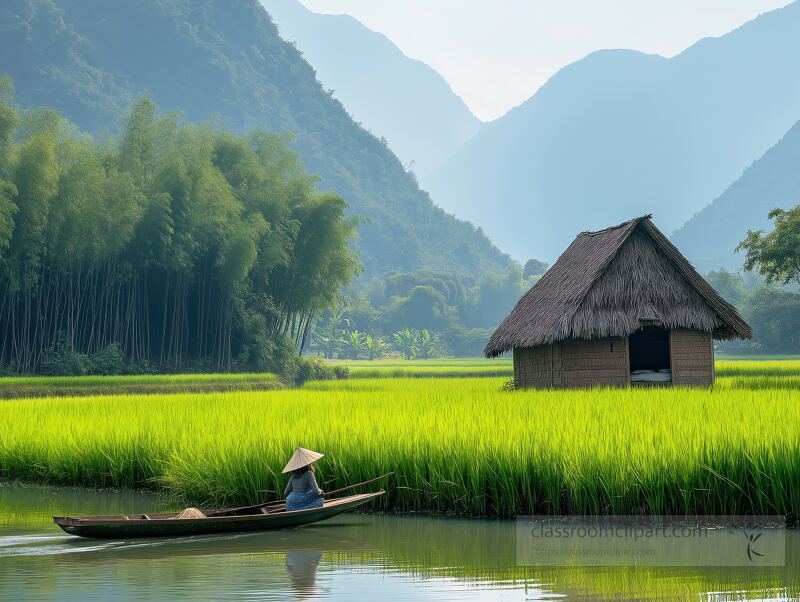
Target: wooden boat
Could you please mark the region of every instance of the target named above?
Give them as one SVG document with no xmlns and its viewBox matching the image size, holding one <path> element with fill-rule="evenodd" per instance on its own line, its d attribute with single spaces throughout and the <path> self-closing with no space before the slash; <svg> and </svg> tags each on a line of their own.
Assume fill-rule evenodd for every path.
<svg viewBox="0 0 800 602">
<path fill-rule="evenodd" d="M 53 521 L 67 533 L 83 537 L 110 539 L 121 539 L 139 537 L 183 536 L 235 532 L 270 530 L 296 527 L 325 520 L 362 505 L 384 494 L 384 489 L 373 493 L 354 495 L 333 499 L 326 499 L 322 507 L 295 511 L 286 511 L 284 502 L 276 502 L 252 506 L 204 512 L 204 518 L 176 518 L 179 513 L 145 514 L 75 517 L 54 516 Z"/>
</svg>

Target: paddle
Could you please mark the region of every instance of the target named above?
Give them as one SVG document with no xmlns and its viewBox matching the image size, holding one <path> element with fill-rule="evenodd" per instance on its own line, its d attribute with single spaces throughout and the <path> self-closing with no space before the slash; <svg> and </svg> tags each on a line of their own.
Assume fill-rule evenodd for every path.
<svg viewBox="0 0 800 602">
<path fill-rule="evenodd" d="M 366 481 L 352 485 L 328 492 L 324 494 L 325 499 L 329 499 L 332 495 L 337 493 L 375 482 L 394 475 L 393 471 L 385 474 L 367 481 Z"/>
</svg>

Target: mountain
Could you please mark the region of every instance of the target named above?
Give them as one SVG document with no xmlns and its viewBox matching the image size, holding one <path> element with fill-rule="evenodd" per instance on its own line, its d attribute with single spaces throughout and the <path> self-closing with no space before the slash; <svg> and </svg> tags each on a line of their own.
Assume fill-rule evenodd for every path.
<svg viewBox="0 0 800 602">
<path fill-rule="evenodd" d="M 550 261 L 558 255 L 578 231 L 604 227 L 640 214 L 653 213 L 655 221 L 665 231 L 673 231 L 733 182 L 754 159 L 760 156 L 800 118 L 800 1 L 766 14 L 719 38 L 702 40 L 672 59 L 621 50 L 599 51 L 559 71 L 533 97 L 498 120 L 483 126 L 480 132 L 428 180 L 430 192 L 441 206 L 482 226 L 492 239 L 518 259 L 533 257 Z"/>
<path fill-rule="evenodd" d="M 747 169 L 726 191 L 694 216 L 672 236 L 672 240 L 702 272 L 724 267 L 731 271 L 741 268 L 744 258 L 744 253 L 735 254 L 735 248 L 745 237 L 748 230 L 771 230 L 772 224 L 766 215 L 774 208 L 788 209 L 800 204 L 800 122 L 793 126 L 785 136 Z"/>
<path fill-rule="evenodd" d="M 317 14 L 309 10 L 296 0 L 260 0 L 276 22 L 282 38 L 294 42 L 315 70 L 324 88 L 334 89 L 334 97 L 340 100 L 354 118 L 377 136 L 385 138 L 393 151 L 422 178 L 446 159 L 476 133 L 481 123 L 437 72 L 424 63 L 408 58 L 386 37 L 369 29 L 350 16 Z"/>
<path fill-rule="evenodd" d="M 295 137 L 294 145 L 308 170 L 319 175 L 321 189 L 334 189 L 350 203 L 352 213 L 367 218 L 357 245 L 369 274 L 428 268 L 465 273 L 507 269 L 510 259 L 495 248 L 482 232 L 437 208 L 385 144 L 353 121 L 343 106 L 320 86 L 314 71 L 293 45 L 283 40 L 265 10 L 254 0 L 114 0 L 4 0 L 0 5 L 0 74 L 11 75 L 19 101 L 25 106 L 52 105 L 88 133 L 117 132 L 121 115 L 138 95 L 148 94 L 163 111 L 179 111 L 190 123 L 216 117 L 221 125 L 239 131 L 255 128 L 288 133 Z"/>
</svg>

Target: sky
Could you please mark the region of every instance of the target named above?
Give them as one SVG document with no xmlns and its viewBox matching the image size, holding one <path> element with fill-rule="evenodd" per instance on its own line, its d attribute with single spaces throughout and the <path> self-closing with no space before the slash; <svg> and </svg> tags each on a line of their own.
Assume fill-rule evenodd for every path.
<svg viewBox="0 0 800 602">
<path fill-rule="evenodd" d="M 478 117 L 484 120 L 495 119 L 527 99 L 559 69 L 595 50 L 613 48 L 626 48 L 671 57 L 703 37 L 722 35 L 762 13 L 789 4 L 787 0 L 348 0 L 300 0 L 304 5 L 317 13 L 350 14 L 370 28 L 387 36 L 408 56 L 424 61 L 438 71 Z"/>
</svg>

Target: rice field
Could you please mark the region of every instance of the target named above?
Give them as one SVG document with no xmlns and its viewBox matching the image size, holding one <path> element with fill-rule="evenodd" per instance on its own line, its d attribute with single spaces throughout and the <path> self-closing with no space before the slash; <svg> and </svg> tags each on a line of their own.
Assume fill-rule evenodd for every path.
<svg viewBox="0 0 800 602">
<path fill-rule="evenodd" d="M 496 377 L 505 376 L 509 378 L 513 377 L 513 364 L 511 358 L 506 358 L 491 360 L 480 358 L 446 358 L 444 359 L 416 360 L 403 360 L 389 359 L 369 361 L 365 360 L 348 361 L 344 360 L 329 360 L 330 364 L 347 366 L 349 373 L 349 377 L 357 379 L 366 378 L 419 378 L 434 377 L 439 378 Z"/>
<path fill-rule="evenodd" d="M 199 504 L 249 503 L 278 497 L 285 483 L 280 470 L 297 444 L 326 452 L 318 477 L 328 491 L 391 471 L 397 475 L 382 503 L 385 509 L 476 515 L 507 516 L 532 513 L 798 514 L 800 498 L 800 363 L 720 362 L 714 389 L 602 389 L 567 391 L 499 391 L 506 378 L 381 378 L 312 382 L 301 389 L 141 396 L 137 395 L 6 400 L 0 406 L 0 477 L 44 482 L 158 488 Z"/>
<path fill-rule="evenodd" d="M 0 398 L 97 395 L 124 394 L 183 393 L 197 393 L 215 391 L 248 390 L 271 390 L 285 387 L 276 375 L 267 373 L 224 373 L 222 374 L 173 374 L 106 376 L 71 376 L 61 377 L 29 376 L 7 377 L 0 378 Z"/>
<path fill-rule="evenodd" d="M 403 360 L 391 359 L 370 361 L 328 360 L 333 365 L 340 365 L 348 367 L 350 379 L 372 378 L 483 377 L 513 377 L 513 363 L 510 357 L 489 360 L 481 358 L 452 358 L 428 360 Z M 716 363 L 716 373 L 718 377 L 734 376 L 748 378 L 756 377 L 770 378 L 800 377 L 800 358 L 796 356 L 785 356 L 792 359 L 784 359 L 779 356 L 742 356 L 719 359 Z"/>
</svg>

